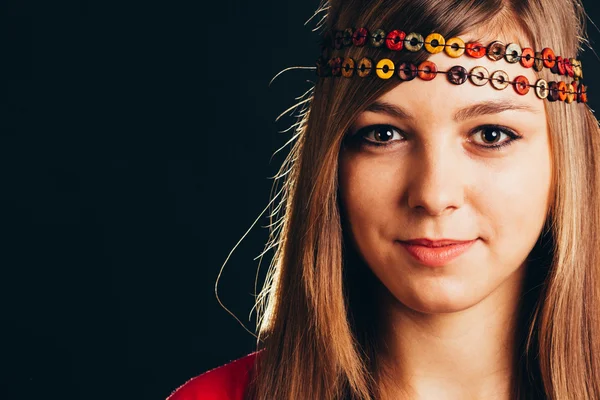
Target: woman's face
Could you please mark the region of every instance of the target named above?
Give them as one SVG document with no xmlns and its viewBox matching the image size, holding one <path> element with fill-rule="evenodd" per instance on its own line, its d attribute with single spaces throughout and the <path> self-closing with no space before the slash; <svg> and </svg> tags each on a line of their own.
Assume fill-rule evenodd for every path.
<svg viewBox="0 0 600 400">
<path fill-rule="evenodd" d="M 544 102 L 536 96 L 534 87 L 525 95 L 518 95 L 511 84 L 505 90 L 497 90 L 489 84 L 479 87 L 468 81 L 461 85 L 450 84 L 443 73 L 431 81 L 415 80 L 402 83 L 378 99 L 371 109 L 358 116 L 340 153 L 340 194 L 352 238 L 363 259 L 395 298 L 406 306 L 421 312 L 448 312 L 461 310 L 476 304 L 501 287 L 513 286 L 520 281 L 527 257 L 541 233 L 550 203 L 552 170 L 551 153 Z M 436 267 L 413 256 L 400 242 L 417 238 L 475 240 L 466 252 L 451 260 L 439 260 Z M 518 75 L 525 75 L 533 85 L 536 81 L 534 71 L 502 60 L 493 62 L 486 57 L 475 59 L 465 56 L 454 59 L 442 52 L 429 57 L 441 70 L 446 71 L 455 65 L 462 65 L 469 71 L 476 66 L 483 66 L 491 73 L 497 70 L 505 70 L 511 81 Z M 521 138 L 511 139 L 512 132 Z M 505 145 L 494 149 L 493 145 Z"/>
</svg>

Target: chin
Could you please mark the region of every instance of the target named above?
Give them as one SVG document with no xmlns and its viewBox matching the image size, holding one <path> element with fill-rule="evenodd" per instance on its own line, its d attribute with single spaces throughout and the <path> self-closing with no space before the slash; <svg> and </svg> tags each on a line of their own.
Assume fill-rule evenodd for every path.
<svg viewBox="0 0 600 400">
<path fill-rule="evenodd" d="M 407 287 L 399 291 L 390 293 L 398 304 L 419 313 L 430 314 L 437 314 L 459 312 L 474 306 L 484 299 L 486 296 L 479 293 L 472 287 L 467 287 L 464 283 L 454 284 L 450 282 L 440 282 L 439 280 L 428 285 L 420 284 L 413 287 Z"/>
</svg>

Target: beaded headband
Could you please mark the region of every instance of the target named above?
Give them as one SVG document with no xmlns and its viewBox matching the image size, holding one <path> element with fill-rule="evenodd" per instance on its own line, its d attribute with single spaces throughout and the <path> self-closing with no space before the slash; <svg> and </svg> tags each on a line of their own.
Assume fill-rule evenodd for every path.
<svg viewBox="0 0 600 400">
<path fill-rule="evenodd" d="M 495 89 L 504 90 L 510 83 L 518 94 L 526 95 L 532 87 L 539 99 L 547 99 L 552 102 L 557 101 L 587 103 L 587 87 L 579 81 L 584 78 L 580 59 L 557 56 L 551 48 L 545 48 L 539 53 L 530 48 L 523 48 L 515 43 L 505 44 L 500 41 L 495 41 L 486 46 L 478 42 L 465 43 L 461 38 L 453 37 L 447 40 L 440 33 L 431 33 L 425 39 L 421 34 L 413 32 L 408 34 L 400 30 L 393 30 L 387 33 L 380 28 L 369 34 L 366 28 L 353 29 L 349 28 L 342 31 L 327 32 L 324 37 L 322 48 L 322 55 L 317 62 L 317 73 L 319 77 L 343 76 L 350 79 L 355 73 L 360 77 L 368 77 L 374 70 L 380 79 L 389 79 L 395 75 L 402 81 L 409 81 L 417 77 L 426 81 L 434 79 L 439 73 L 447 74 L 448 81 L 459 86 L 468 80 L 479 87 L 489 82 Z M 519 63 L 526 68 L 532 68 L 538 72 L 546 68 L 550 69 L 553 73 L 575 79 L 572 83 L 539 79 L 532 85 L 525 76 L 519 75 L 511 82 L 506 72 L 498 70 L 490 74 L 484 66 L 475 67 L 469 72 L 463 67 L 458 65 L 453 67 L 448 71 L 438 71 L 437 67 L 432 61 L 425 61 L 418 65 L 408 62 L 403 62 L 396 65 L 388 58 L 381 59 L 376 62 L 366 57 L 357 62 L 350 57 L 327 58 L 328 49 L 340 49 L 351 46 L 361 47 L 367 44 L 371 47 L 378 48 L 385 46 L 388 50 L 396 52 L 402 51 L 417 52 L 423 48 L 433 55 L 443 51 L 454 59 L 466 54 L 472 58 L 481 58 L 485 56 L 494 61 L 504 59 L 510 63 Z"/>
</svg>

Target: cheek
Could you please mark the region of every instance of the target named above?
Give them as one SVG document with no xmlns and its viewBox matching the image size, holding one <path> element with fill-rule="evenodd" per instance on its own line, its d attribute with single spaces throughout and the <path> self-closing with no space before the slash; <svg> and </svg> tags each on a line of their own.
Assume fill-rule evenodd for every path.
<svg viewBox="0 0 600 400">
<path fill-rule="evenodd" d="M 508 252 L 518 255 L 528 252 L 530 247 L 534 245 L 543 227 L 550 203 L 551 183 L 551 159 L 547 150 L 540 146 L 538 151 L 535 147 L 530 147 L 528 153 L 512 159 L 498 169 L 494 169 L 485 177 L 481 176 L 475 183 L 476 193 L 473 197 L 476 202 L 474 207 L 489 226 L 490 231 L 488 239 L 492 250 L 500 258 L 506 258 Z"/>
<path fill-rule="evenodd" d="M 398 209 L 399 203 L 398 194 L 400 186 L 398 171 L 391 167 L 389 162 L 385 163 L 366 157 L 354 157 L 350 155 L 340 157 L 340 173 L 339 180 L 341 200 L 346 212 L 346 216 L 352 227 L 353 231 L 364 231 L 368 229 L 375 232 L 387 222 Z"/>
</svg>

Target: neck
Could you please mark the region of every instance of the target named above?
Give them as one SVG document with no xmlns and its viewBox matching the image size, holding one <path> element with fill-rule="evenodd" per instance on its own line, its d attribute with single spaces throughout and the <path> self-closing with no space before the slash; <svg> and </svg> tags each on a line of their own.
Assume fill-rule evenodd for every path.
<svg viewBox="0 0 600 400">
<path fill-rule="evenodd" d="M 489 296 L 465 309 L 446 313 L 426 313 L 413 310 L 403 305 L 386 290 L 382 292 L 386 325 L 381 357 L 381 377 L 382 399 L 392 398 L 427 399 L 483 399 L 506 400 L 510 399 L 516 364 L 516 336 L 523 276 L 526 267 L 522 266 Z"/>
</svg>

